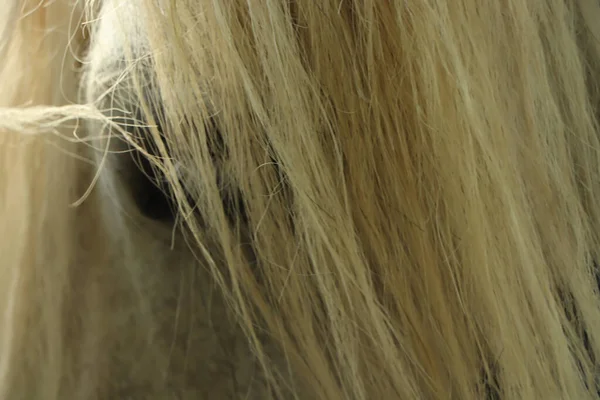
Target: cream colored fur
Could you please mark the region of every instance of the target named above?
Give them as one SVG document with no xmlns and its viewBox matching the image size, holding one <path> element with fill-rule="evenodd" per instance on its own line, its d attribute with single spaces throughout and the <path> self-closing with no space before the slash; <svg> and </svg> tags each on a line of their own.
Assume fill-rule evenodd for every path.
<svg viewBox="0 0 600 400">
<path fill-rule="evenodd" d="M 597 399 L 600 365 L 600 296 L 597 283 L 600 242 L 600 24 L 600 5 L 594 0 L 427 0 L 87 0 L 5 0 L 0 7 L 0 357 L 0 400 L 125 399 L 300 399 L 304 400 L 473 399 Z M 142 153 L 167 184 L 174 218 L 158 220 L 143 213 L 132 189 L 145 178 L 124 151 Z M 151 152 L 131 132 L 143 132 L 142 139 L 156 146 Z"/>
</svg>

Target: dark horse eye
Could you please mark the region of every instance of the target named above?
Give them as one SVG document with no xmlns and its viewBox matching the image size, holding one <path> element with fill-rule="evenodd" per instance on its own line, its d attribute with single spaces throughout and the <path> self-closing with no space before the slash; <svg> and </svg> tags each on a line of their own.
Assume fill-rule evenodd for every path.
<svg viewBox="0 0 600 400">
<path fill-rule="evenodd" d="M 117 117 L 113 120 L 129 133 L 128 140 L 119 135 L 112 136 L 115 143 L 110 145 L 118 151 L 112 153 L 115 169 L 139 212 L 146 217 L 155 220 L 166 222 L 174 221 L 176 214 L 176 205 L 171 188 L 164 174 L 154 166 L 148 157 L 144 152 L 153 157 L 159 157 L 160 153 L 150 131 L 151 128 L 138 125 L 141 118 L 136 118 L 135 124 L 123 117 Z M 161 137 L 163 134 L 162 126 L 157 127 Z"/>
<path fill-rule="evenodd" d="M 131 151 L 127 152 L 133 163 L 134 169 L 130 183 L 131 195 L 139 210 L 145 216 L 155 220 L 170 221 L 175 219 L 176 211 L 176 205 L 171 190 L 163 173 L 153 166 L 147 156 L 129 144 Z M 159 154 L 153 146 L 150 145 L 146 146 L 142 146 L 149 154 L 154 155 Z"/>
<path fill-rule="evenodd" d="M 130 158 L 131 162 L 127 162 L 132 169 L 129 173 L 128 184 L 132 198 L 140 212 L 145 216 L 151 219 L 163 221 L 170 221 L 175 219 L 176 209 L 176 205 L 172 193 L 164 175 L 153 166 L 146 156 L 136 149 L 132 148 L 128 155 Z"/>
<path fill-rule="evenodd" d="M 120 147 L 125 149 L 117 157 L 117 168 L 129 191 L 132 199 L 141 214 L 148 218 L 164 222 L 174 221 L 177 213 L 177 205 L 170 185 L 163 173 L 153 166 L 147 155 L 135 147 L 138 146 L 151 156 L 159 156 L 160 153 L 148 127 L 132 126 L 123 121 L 122 125 L 130 134 L 135 146 L 123 139 Z M 221 133 L 214 120 L 206 121 L 205 129 L 208 136 L 209 155 L 215 167 L 217 184 L 221 189 L 222 204 L 224 213 L 230 224 L 235 225 L 239 223 L 244 224 L 248 221 L 243 201 L 239 192 L 223 175 L 222 165 L 229 156 Z M 161 137 L 167 134 L 159 124 L 157 128 Z M 189 193 L 187 193 L 188 200 L 193 204 L 194 202 Z M 168 142 L 164 141 L 167 153 L 169 153 Z M 159 117 L 154 120 L 160 123 Z"/>
</svg>

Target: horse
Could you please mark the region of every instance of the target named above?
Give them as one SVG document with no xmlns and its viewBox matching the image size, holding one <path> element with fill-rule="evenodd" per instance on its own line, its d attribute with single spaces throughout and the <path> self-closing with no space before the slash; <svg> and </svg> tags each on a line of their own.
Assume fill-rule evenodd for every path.
<svg viewBox="0 0 600 400">
<path fill-rule="evenodd" d="M 600 306 L 597 263 L 600 240 L 600 4 L 593 0 L 427 0 L 4 0 L 0 21 L 0 398 L 9 400 L 108 399 L 561 399 L 597 399 L 599 394 Z"/>
</svg>

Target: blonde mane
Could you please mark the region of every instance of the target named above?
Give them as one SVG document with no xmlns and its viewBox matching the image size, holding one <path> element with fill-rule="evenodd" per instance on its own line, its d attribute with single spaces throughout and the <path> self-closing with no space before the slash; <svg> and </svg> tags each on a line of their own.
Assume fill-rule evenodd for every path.
<svg viewBox="0 0 600 400">
<path fill-rule="evenodd" d="M 0 400 L 110 399 L 487 399 L 597 399 L 600 388 L 600 307 L 597 264 L 600 260 L 600 4 L 594 0 L 262 0 L 4 0 L 0 13 Z"/>
</svg>

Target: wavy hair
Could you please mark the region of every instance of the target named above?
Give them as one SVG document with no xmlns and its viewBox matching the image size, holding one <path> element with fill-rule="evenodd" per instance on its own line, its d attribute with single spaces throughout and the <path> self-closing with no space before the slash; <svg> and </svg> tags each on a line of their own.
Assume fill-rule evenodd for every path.
<svg viewBox="0 0 600 400">
<path fill-rule="evenodd" d="M 10 400 L 224 398 L 366 399 L 598 399 L 600 369 L 600 300 L 596 276 L 600 245 L 600 143 L 598 119 L 600 71 L 600 5 L 595 0 L 285 0 L 3 0 L 0 23 L 0 398 Z"/>
</svg>

